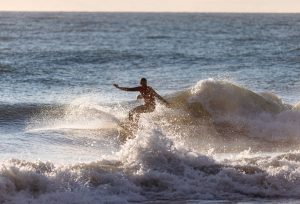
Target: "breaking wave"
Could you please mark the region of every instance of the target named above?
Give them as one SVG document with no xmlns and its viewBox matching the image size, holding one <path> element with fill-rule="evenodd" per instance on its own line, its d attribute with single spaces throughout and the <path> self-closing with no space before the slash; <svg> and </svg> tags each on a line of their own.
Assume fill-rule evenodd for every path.
<svg viewBox="0 0 300 204">
<path fill-rule="evenodd" d="M 135 137 L 123 143 L 118 143 L 116 151 L 109 154 L 99 153 L 94 162 L 89 162 L 62 164 L 52 161 L 47 162 L 41 161 L 32 162 L 27 160 L 15 159 L 4 161 L 0 171 L 0 203 L 117 203 L 140 202 L 163 200 L 169 201 L 182 200 L 235 200 L 248 198 L 255 199 L 299 199 L 300 189 L 299 170 L 300 154 L 297 150 L 300 139 L 300 119 L 299 104 L 294 105 L 286 104 L 277 95 L 270 93 L 257 93 L 229 82 L 209 79 L 199 82 L 192 88 L 167 96 L 168 100 L 172 103 L 172 108 L 166 108 L 159 105 L 154 113 L 142 115 Z M 128 109 L 135 105 L 134 103 L 99 105 L 79 99 L 68 105 L 58 105 L 45 108 L 30 107 L 21 112 L 31 116 L 27 123 L 26 131 L 32 132 L 39 131 L 43 132 L 57 130 L 81 130 L 80 135 L 92 130 L 102 130 L 93 132 L 98 137 L 102 136 L 103 130 L 107 130 L 106 140 L 116 140 L 118 133 L 118 125 L 127 115 Z M 3 108 L 2 116 L 9 114 L 12 108 Z M 79 152 L 74 151 L 74 155 Z"/>
<path fill-rule="evenodd" d="M 249 152 L 243 152 L 229 159 L 216 161 L 217 155 L 211 154 L 206 155 L 194 152 L 182 147 L 177 146 L 160 131 L 151 129 L 144 132 L 139 132 L 136 138 L 127 142 L 113 158 L 90 163 L 81 163 L 70 165 L 56 165 L 50 162 L 30 162 L 19 160 L 12 160 L 2 165 L 0 172 L 1 177 L 0 188 L 0 203 L 95 203 L 120 203 L 165 200 L 171 201 L 200 199 L 205 200 L 243 199 L 248 198 L 256 199 L 273 198 L 290 198 L 299 199 L 300 188 L 299 190 L 300 181 L 298 177 L 300 156 L 298 152 L 287 153 L 270 156 L 254 156 Z"/>
</svg>

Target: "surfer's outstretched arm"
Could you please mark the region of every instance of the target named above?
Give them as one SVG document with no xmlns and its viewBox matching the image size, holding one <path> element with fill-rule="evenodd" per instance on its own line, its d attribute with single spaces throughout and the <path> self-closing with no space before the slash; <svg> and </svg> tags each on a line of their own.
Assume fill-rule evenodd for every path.
<svg viewBox="0 0 300 204">
<path fill-rule="evenodd" d="M 170 107 L 170 103 L 167 101 L 161 96 L 153 90 L 154 93 L 156 98 L 157 98 L 161 101 L 168 107 Z"/>
<path fill-rule="evenodd" d="M 140 87 L 135 87 L 131 88 L 125 87 L 121 87 L 117 84 L 114 84 L 112 85 L 119 89 L 125 91 L 140 91 Z"/>
</svg>

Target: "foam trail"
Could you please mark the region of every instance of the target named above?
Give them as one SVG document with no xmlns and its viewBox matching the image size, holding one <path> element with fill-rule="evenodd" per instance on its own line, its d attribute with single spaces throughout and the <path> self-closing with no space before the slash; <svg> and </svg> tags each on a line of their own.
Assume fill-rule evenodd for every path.
<svg viewBox="0 0 300 204">
<path fill-rule="evenodd" d="M 91 106 L 91 104 L 77 104 L 74 102 L 67 106 L 62 109 L 58 113 L 56 109 L 52 110 L 43 111 L 39 114 L 32 118 L 28 126 L 27 130 L 32 132 L 33 131 L 62 130 L 82 130 L 105 129 L 115 129 L 121 121 L 114 115 L 115 113 L 112 107 L 97 105 Z"/>
</svg>

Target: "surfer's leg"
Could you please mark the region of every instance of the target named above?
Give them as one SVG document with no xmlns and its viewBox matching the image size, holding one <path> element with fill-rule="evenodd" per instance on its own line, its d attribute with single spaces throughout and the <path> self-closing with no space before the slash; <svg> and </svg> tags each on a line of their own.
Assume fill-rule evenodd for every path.
<svg viewBox="0 0 300 204">
<path fill-rule="evenodd" d="M 139 106 L 135 108 L 129 112 L 129 119 L 130 121 L 134 121 L 136 124 L 139 120 L 141 112 L 142 113 L 153 112 L 155 108 L 155 107 L 143 105 L 142 105 L 140 106 Z"/>
</svg>

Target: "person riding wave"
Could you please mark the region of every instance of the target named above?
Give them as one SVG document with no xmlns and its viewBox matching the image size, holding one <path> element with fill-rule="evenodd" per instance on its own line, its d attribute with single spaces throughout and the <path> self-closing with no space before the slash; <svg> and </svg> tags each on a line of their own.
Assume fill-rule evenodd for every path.
<svg viewBox="0 0 300 204">
<path fill-rule="evenodd" d="M 144 100 L 144 105 L 139 106 L 135 108 L 129 112 L 129 119 L 131 122 L 135 122 L 136 125 L 138 121 L 141 113 L 146 113 L 155 111 L 156 103 L 155 99 L 157 98 L 164 103 L 169 107 L 171 105 L 166 100 L 157 93 L 155 91 L 153 88 L 147 85 L 147 79 L 143 77 L 140 81 L 140 86 L 131 88 L 125 87 L 121 87 L 117 84 L 113 84 L 115 87 L 121 90 L 126 91 L 133 91 L 140 92 L 140 94 L 137 99 L 143 98 Z"/>
</svg>

